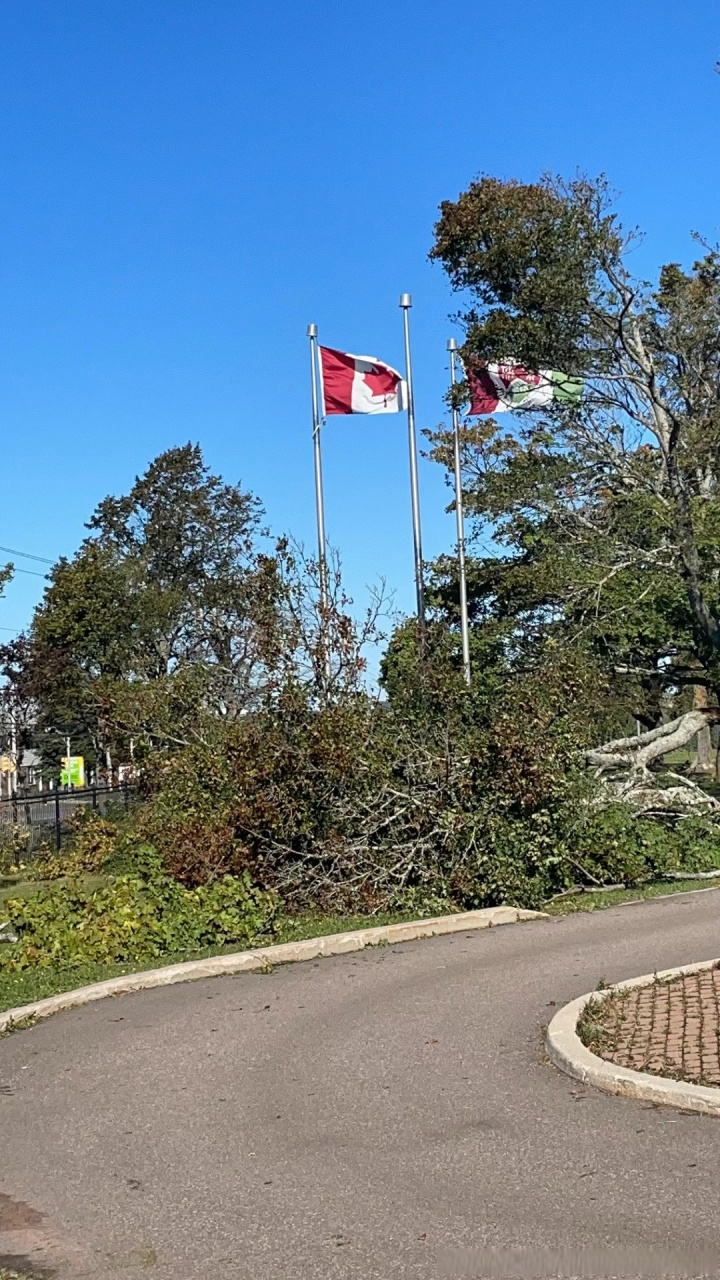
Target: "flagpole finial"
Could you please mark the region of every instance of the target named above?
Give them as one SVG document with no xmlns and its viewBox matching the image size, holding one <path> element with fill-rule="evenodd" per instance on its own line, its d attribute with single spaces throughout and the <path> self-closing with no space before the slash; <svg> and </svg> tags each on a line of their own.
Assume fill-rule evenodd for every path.
<svg viewBox="0 0 720 1280">
<path fill-rule="evenodd" d="M 452 337 L 447 341 L 447 345 L 446 349 L 449 351 L 457 351 L 457 344 L 456 339 Z"/>
<path fill-rule="evenodd" d="M 313 337 L 317 337 L 318 330 L 316 324 L 309 324 L 307 327 L 307 337 L 311 338 Z"/>
<path fill-rule="evenodd" d="M 400 298 L 399 306 L 404 309 L 410 308 L 412 305 L 412 301 L 410 293 L 403 293 Z"/>
</svg>

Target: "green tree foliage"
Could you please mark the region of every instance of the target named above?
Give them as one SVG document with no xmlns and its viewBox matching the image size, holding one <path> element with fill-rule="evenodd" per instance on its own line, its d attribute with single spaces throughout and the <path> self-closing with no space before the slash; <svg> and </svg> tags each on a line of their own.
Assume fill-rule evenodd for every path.
<svg viewBox="0 0 720 1280">
<path fill-rule="evenodd" d="M 208 471 L 198 447 L 189 445 L 161 454 L 125 497 L 104 499 L 89 522 L 89 534 L 73 559 L 59 561 L 27 635 L 0 650 L 0 663 L 10 693 L 27 708 L 34 740 L 48 760 L 58 762 L 68 734 L 74 750 L 105 767 L 153 756 L 213 737 L 217 723 L 230 723 L 271 706 L 285 690 L 297 686 L 316 702 L 353 692 L 364 679 L 363 643 L 375 635 L 381 600 L 374 600 L 358 628 L 352 623 L 337 564 L 330 564 L 329 605 L 323 613 L 319 600 L 318 565 L 284 537 L 268 548 L 257 500 L 237 486 L 226 484 Z"/>
<path fill-rule="evenodd" d="M 279 641 L 273 626 L 277 581 L 276 561 L 257 550 L 261 513 L 257 501 L 237 486 L 227 485 L 209 472 L 196 445 L 168 450 L 155 460 L 126 497 L 104 499 L 89 522 L 90 533 L 72 560 L 59 560 L 27 636 L 2 650 L 4 674 L 19 696 L 34 706 L 35 739 L 55 761 L 63 751 L 62 737 L 69 734 L 75 749 L 98 761 L 129 759 L 129 739 L 144 732 L 171 739 L 177 689 L 184 705 L 190 697 L 213 712 L 233 719 L 252 704 L 259 673 L 267 659 L 266 647 Z"/>
<path fill-rule="evenodd" d="M 476 534 L 494 541 L 470 566 L 471 607 L 476 625 L 505 625 L 511 644 L 527 652 L 550 643 L 585 648 L 612 674 L 619 707 L 653 721 L 662 692 L 698 682 L 720 693 L 720 503 L 718 499 L 718 447 L 720 443 L 720 255 L 708 246 L 689 271 L 670 263 L 653 287 L 633 277 L 628 252 L 635 236 L 625 234 L 614 214 L 606 182 L 580 179 L 567 183 L 547 177 L 533 185 L 482 177 L 455 201 L 443 204 L 431 256 L 442 263 L 461 296 L 465 362 L 514 359 L 531 369 L 556 368 L 585 379 L 583 402 L 522 413 L 503 426 L 491 418 L 464 426 L 462 440 L 465 503 Z M 437 601 L 452 614 L 456 585 L 451 561 L 437 564 Z M 434 457 L 449 465 L 449 433 L 439 430 L 432 439 Z"/>
<path fill-rule="evenodd" d="M 13 731 L 14 705 L 13 700 L 3 685 L 0 689 L 0 752 L 8 750 L 11 744 Z M 12 564 L 0 566 L 0 598 L 2 597 L 5 585 L 12 579 L 14 568 Z M 0 666 L 0 676 L 3 670 Z"/>
</svg>

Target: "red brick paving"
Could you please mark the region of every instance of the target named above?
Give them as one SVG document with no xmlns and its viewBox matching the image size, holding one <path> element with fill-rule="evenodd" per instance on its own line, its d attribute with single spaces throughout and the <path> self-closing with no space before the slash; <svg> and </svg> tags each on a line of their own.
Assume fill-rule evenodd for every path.
<svg viewBox="0 0 720 1280">
<path fill-rule="evenodd" d="M 612 995 L 592 1005 L 582 1019 L 580 1029 L 583 1040 L 594 1053 L 620 1066 L 708 1085 L 720 1086 L 720 969 L 716 968 Z"/>
</svg>

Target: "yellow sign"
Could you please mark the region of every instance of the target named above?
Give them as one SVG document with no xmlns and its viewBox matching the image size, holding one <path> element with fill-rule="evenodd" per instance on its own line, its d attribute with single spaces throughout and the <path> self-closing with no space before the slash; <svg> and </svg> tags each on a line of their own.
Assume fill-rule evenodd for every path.
<svg viewBox="0 0 720 1280">
<path fill-rule="evenodd" d="M 85 783 L 84 770 L 84 758 L 79 756 L 62 757 L 61 785 L 66 786 L 83 787 Z"/>
<path fill-rule="evenodd" d="M 8 756 L 2 755 L 4 756 L 0 756 L 0 773 L 6 774 L 7 773 L 15 773 L 15 762 L 13 758 Z"/>
</svg>

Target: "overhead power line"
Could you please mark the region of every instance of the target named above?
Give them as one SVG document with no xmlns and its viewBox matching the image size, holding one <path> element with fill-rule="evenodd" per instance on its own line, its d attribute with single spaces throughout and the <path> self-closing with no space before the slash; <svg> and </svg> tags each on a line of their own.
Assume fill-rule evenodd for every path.
<svg viewBox="0 0 720 1280">
<path fill-rule="evenodd" d="M 4 546 L 0 546 L 0 551 L 9 554 L 20 556 L 20 557 L 51 565 L 55 563 L 53 560 L 33 554 L 20 551 Z"/>
</svg>

